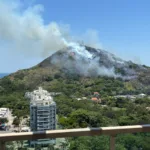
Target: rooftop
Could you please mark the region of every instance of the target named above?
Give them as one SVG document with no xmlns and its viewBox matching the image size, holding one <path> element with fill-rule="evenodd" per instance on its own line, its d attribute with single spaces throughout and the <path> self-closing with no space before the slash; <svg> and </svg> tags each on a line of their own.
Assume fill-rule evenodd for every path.
<svg viewBox="0 0 150 150">
<path fill-rule="evenodd" d="M 25 97 L 30 99 L 30 104 L 32 105 L 41 106 L 45 106 L 48 105 L 46 106 L 53 104 L 55 104 L 54 100 L 53 102 L 53 97 L 51 95 L 48 91 L 42 89 L 42 87 L 39 87 L 38 90 L 34 90 L 33 92 L 27 92 L 25 95 Z"/>
</svg>

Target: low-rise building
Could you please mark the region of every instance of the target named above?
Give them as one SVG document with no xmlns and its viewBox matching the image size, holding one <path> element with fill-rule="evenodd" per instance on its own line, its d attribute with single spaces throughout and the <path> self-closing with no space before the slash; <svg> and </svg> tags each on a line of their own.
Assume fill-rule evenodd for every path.
<svg viewBox="0 0 150 150">
<path fill-rule="evenodd" d="M 10 112 L 8 108 L 0 108 L 0 118 L 8 118 Z"/>
<path fill-rule="evenodd" d="M 142 93 L 137 96 L 139 98 L 143 98 L 147 96 L 146 94 Z"/>
<path fill-rule="evenodd" d="M 99 92 L 94 92 L 93 95 L 94 96 L 90 99 L 94 102 L 101 103 L 102 102 L 100 96 Z"/>
<path fill-rule="evenodd" d="M 118 95 L 113 97 L 118 98 L 123 98 L 128 99 L 133 101 L 137 98 L 143 98 L 147 96 L 148 95 L 142 93 L 138 95 Z"/>
</svg>

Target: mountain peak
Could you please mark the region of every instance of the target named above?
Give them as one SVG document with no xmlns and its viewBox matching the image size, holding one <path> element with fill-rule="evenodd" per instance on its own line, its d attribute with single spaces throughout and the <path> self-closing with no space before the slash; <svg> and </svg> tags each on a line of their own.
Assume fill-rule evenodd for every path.
<svg viewBox="0 0 150 150">
<path fill-rule="evenodd" d="M 57 67 L 63 71 L 66 70 L 71 73 L 86 76 L 106 76 L 113 77 L 118 78 L 116 77 L 131 78 L 136 77 L 137 73 L 138 75 L 139 70 L 143 70 L 145 69 L 143 66 L 132 63 L 134 62 L 129 61 L 125 61 L 120 58 L 115 56 L 115 55 L 108 52 L 104 50 L 81 45 L 73 45 L 73 44 L 63 49 L 58 51 L 51 56 L 46 59 L 41 63 L 38 65 L 41 67 L 49 67 L 53 66 Z"/>
</svg>

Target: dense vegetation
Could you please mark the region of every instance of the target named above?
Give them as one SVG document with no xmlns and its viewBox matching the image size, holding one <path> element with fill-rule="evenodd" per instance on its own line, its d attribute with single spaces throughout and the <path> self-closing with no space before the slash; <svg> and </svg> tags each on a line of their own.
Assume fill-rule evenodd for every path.
<svg viewBox="0 0 150 150">
<path fill-rule="evenodd" d="M 87 100 L 77 101 L 68 97 L 64 95 L 60 95 L 55 98 L 58 106 L 58 110 L 57 111 L 59 115 L 59 123 L 62 128 L 63 128 L 96 127 L 107 126 L 126 125 L 145 124 L 150 123 L 150 111 L 146 110 L 146 106 L 150 105 L 150 99 L 144 98 L 146 99 L 138 99 L 133 103 L 132 101 L 125 99 L 118 99 L 118 100 L 111 98 L 112 99 L 107 99 L 106 98 L 105 103 L 108 107 L 104 107 L 99 104 L 88 101 Z M 149 150 L 150 146 L 149 144 L 150 140 L 150 134 L 146 133 L 148 134 L 130 134 L 118 135 L 117 138 L 117 144 L 116 149 L 119 150 L 124 150 L 129 149 L 137 150 L 141 148 L 145 150 Z M 84 149 L 89 150 L 105 150 L 109 149 L 109 137 L 101 136 L 103 137 L 82 137 L 70 139 L 71 146 L 70 149 L 73 150 L 80 150 Z"/>
<path fill-rule="evenodd" d="M 27 70 L 22 70 L 1 79 L 0 80 L 0 107 L 8 107 L 13 110 L 13 114 L 19 118 L 24 117 L 29 114 L 29 101 L 23 97 L 26 91 L 31 91 L 40 86 L 47 90 L 51 92 L 62 92 L 62 94 L 54 97 L 57 104 L 58 124 L 60 128 L 75 128 L 94 127 L 109 126 L 126 125 L 145 124 L 150 123 L 150 110 L 145 108 L 150 106 L 150 101 L 149 97 L 147 97 L 133 101 L 129 99 L 121 98 L 114 98 L 115 95 L 126 94 L 139 94 L 143 92 L 147 94 L 150 94 L 149 77 L 147 81 L 143 80 L 144 74 L 140 75 L 138 79 L 130 81 L 125 81 L 121 79 L 117 79 L 105 77 L 95 77 L 91 78 L 87 77 L 81 77 L 75 74 L 67 74 L 60 71 L 51 67 L 50 69 L 37 67 Z M 150 150 L 150 134 L 139 134 L 117 135 L 117 150 L 138 150 L 141 148 L 144 150 Z M 103 136 L 99 137 L 86 137 L 72 138 L 68 139 L 70 146 L 70 150 L 105 150 L 109 149 L 109 141 L 108 137 Z M 99 92 L 102 100 L 101 104 L 91 101 L 92 95 L 93 97 L 93 92 Z M 78 101 L 77 98 L 81 98 L 86 96 L 85 100 Z"/>
</svg>

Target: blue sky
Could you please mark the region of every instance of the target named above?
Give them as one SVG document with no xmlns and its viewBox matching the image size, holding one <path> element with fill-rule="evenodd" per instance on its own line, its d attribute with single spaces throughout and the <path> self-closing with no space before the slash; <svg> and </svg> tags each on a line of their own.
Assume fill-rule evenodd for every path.
<svg viewBox="0 0 150 150">
<path fill-rule="evenodd" d="M 28 5 L 42 4 L 44 7 L 44 12 L 41 14 L 44 19 L 44 23 L 47 24 L 52 21 L 63 24 L 69 24 L 73 35 L 79 35 L 85 32 L 89 29 L 95 29 L 99 34 L 99 38 L 103 48 L 119 56 L 124 59 L 129 60 L 129 59 L 139 63 L 145 64 L 150 66 L 150 12 L 150 1 L 148 0 L 101 0 L 39 0 L 27 1 L 23 0 L 25 1 L 24 5 L 25 9 Z M 19 69 L 27 68 L 36 64 L 40 62 L 44 58 L 38 57 L 30 57 L 21 52 L 15 51 L 16 52 L 10 51 L 7 45 L 0 46 L 0 51 L 2 51 L 0 55 L 0 72 L 13 72 Z"/>
</svg>

